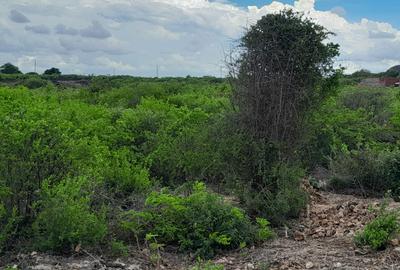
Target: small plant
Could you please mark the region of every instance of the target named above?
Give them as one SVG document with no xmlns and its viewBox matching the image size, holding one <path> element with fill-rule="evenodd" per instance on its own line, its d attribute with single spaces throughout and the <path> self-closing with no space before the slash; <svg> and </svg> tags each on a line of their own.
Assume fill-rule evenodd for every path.
<svg viewBox="0 0 400 270">
<path fill-rule="evenodd" d="M 155 238 L 150 236 L 157 236 L 157 245 L 160 243 L 178 245 L 181 251 L 187 251 L 194 252 L 195 256 L 204 257 L 212 257 L 217 250 L 226 249 L 231 249 L 243 247 L 250 243 L 260 240 L 264 240 L 272 236 L 272 232 L 268 226 L 268 221 L 261 219 L 258 220 L 258 227 L 250 222 L 250 220 L 241 209 L 234 207 L 225 202 L 222 197 L 206 190 L 205 184 L 197 181 L 193 186 L 191 193 L 185 196 L 179 194 L 175 195 L 166 189 L 158 193 L 153 193 L 146 199 L 146 209 L 140 212 L 132 211 L 126 214 L 122 223 L 123 227 L 134 234 L 135 237 L 142 237 L 146 234 L 146 240 Z"/>
<path fill-rule="evenodd" d="M 257 269 L 262 270 L 269 270 L 270 268 L 270 267 L 269 263 L 265 262 L 260 262 L 257 266 L 256 270 Z"/>
<path fill-rule="evenodd" d="M 398 212 L 392 211 L 387 210 L 387 203 L 385 202 L 379 210 L 377 217 L 365 226 L 364 230 L 357 233 L 354 239 L 357 246 L 368 246 L 375 250 L 381 250 L 385 249 L 390 239 L 391 239 L 399 232 L 400 228 L 398 217 L 399 218 Z"/>
<path fill-rule="evenodd" d="M 117 240 L 113 240 L 111 243 L 111 254 L 116 257 L 123 256 L 123 257 L 127 257 L 129 254 L 129 248 L 122 242 Z"/>
<path fill-rule="evenodd" d="M 107 233 L 107 229 L 104 215 L 99 215 L 90 208 L 90 195 L 85 191 L 87 183 L 87 179 L 83 177 L 74 179 L 65 179 L 56 186 L 50 187 L 47 183 L 43 187 L 43 192 L 42 199 L 38 204 L 37 208 L 41 210 L 33 224 L 33 229 L 36 240 L 35 242 L 39 249 L 46 250 L 64 251 L 79 244 L 83 246 L 94 246 L 100 243 Z"/>
<path fill-rule="evenodd" d="M 215 264 L 210 261 L 207 261 L 205 262 L 199 259 L 196 264 L 197 265 L 193 267 L 189 270 L 223 270 L 225 269 L 223 265 L 219 264 Z"/>
<path fill-rule="evenodd" d="M 273 232 L 269 226 L 270 224 L 270 222 L 263 218 L 256 218 L 256 221 L 258 225 L 257 238 L 258 241 L 264 241 L 271 238 L 275 236 L 274 232 Z"/>
<path fill-rule="evenodd" d="M 160 268 L 162 256 L 161 258 L 161 251 L 165 245 L 158 243 L 157 239 L 157 235 L 156 235 L 149 233 L 147 233 L 145 238 L 146 242 L 148 245 L 150 253 L 150 260 L 157 268 L 158 269 Z"/>
<path fill-rule="evenodd" d="M 16 265 L 12 266 L 7 266 L 3 269 L 6 270 L 19 270 L 18 266 Z"/>
</svg>

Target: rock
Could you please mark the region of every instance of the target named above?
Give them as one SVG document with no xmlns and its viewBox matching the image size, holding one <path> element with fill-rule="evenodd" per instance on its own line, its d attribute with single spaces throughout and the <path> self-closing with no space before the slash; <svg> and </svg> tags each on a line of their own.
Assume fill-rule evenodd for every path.
<svg viewBox="0 0 400 270">
<path fill-rule="evenodd" d="M 251 270 L 255 269 L 255 268 L 254 264 L 250 263 L 247 263 L 246 268 L 246 270 Z"/>
<path fill-rule="evenodd" d="M 297 241 L 303 241 L 305 240 L 305 236 L 304 233 L 303 233 L 299 231 L 295 231 L 294 234 L 294 239 Z"/>
<path fill-rule="evenodd" d="M 219 259 L 214 262 L 214 263 L 219 264 L 231 264 L 229 265 L 233 264 L 233 259 L 228 257 L 223 257 Z"/>
<path fill-rule="evenodd" d="M 79 253 L 81 249 L 81 244 L 79 244 L 75 247 L 74 251 L 77 253 Z"/>
<path fill-rule="evenodd" d="M 131 265 L 130 265 L 125 269 L 130 270 L 140 270 L 141 269 L 139 265 L 135 264 Z"/>
<path fill-rule="evenodd" d="M 339 262 L 338 262 L 334 264 L 334 268 L 341 268 L 342 266 L 343 265 Z"/>
<path fill-rule="evenodd" d="M 310 269 L 314 267 L 314 264 L 311 262 L 307 262 L 306 265 L 306 269 Z"/>
<path fill-rule="evenodd" d="M 32 257 L 37 256 L 38 253 L 36 251 L 32 251 L 34 252 L 30 252 L 32 253 L 30 254 Z"/>
<path fill-rule="evenodd" d="M 391 241 L 390 239 L 390 244 L 395 247 L 399 246 L 400 242 L 399 244 L 399 239 L 392 239 Z"/>
<path fill-rule="evenodd" d="M 108 265 L 106 266 L 117 268 L 125 268 L 126 266 L 125 262 L 124 264 L 120 259 L 118 259 L 114 261 L 106 264 Z"/>
<path fill-rule="evenodd" d="M 48 265 L 40 264 L 35 266 L 34 266 L 29 269 L 36 270 L 53 270 L 53 267 Z"/>
</svg>

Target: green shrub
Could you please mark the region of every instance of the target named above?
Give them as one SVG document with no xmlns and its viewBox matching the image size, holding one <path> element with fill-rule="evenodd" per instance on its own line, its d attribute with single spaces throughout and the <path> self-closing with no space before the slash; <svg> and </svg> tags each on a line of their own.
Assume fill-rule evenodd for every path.
<svg viewBox="0 0 400 270">
<path fill-rule="evenodd" d="M 272 233 L 268 231 L 268 223 L 262 222 L 260 230 L 254 225 L 252 225 L 249 219 L 242 210 L 225 203 L 222 197 L 207 191 L 203 183 L 198 182 L 194 184 L 193 189 L 188 196 L 171 194 L 168 190 L 164 190 L 159 193 L 153 193 L 146 199 L 146 209 L 140 212 L 132 211 L 127 214 L 122 224 L 124 228 L 129 230 L 136 234 L 150 234 L 156 236 L 158 243 L 178 245 L 181 251 L 190 251 L 201 257 L 209 257 L 214 255 L 216 250 L 221 249 L 231 249 L 240 247 L 253 242 L 256 240 L 257 234 L 263 238 L 269 237 Z"/>
<path fill-rule="evenodd" d="M 29 78 L 23 81 L 23 85 L 30 89 L 35 89 L 43 87 L 44 87 L 49 84 L 48 83 L 46 80 L 44 80 L 37 76 L 30 76 Z"/>
<path fill-rule="evenodd" d="M 215 264 L 209 261 L 204 262 L 200 261 L 198 262 L 197 262 L 196 266 L 192 267 L 190 270 L 223 270 L 225 269 L 223 265 L 219 264 Z"/>
<path fill-rule="evenodd" d="M 159 183 L 172 187 L 199 179 L 228 194 L 234 189 L 253 218 L 259 214 L 274 222 L 296 214 L 304 195 L 299 188 L 299 172 L 292 168 L 293 176 L 285 176 L 283 170 L 273 170 L 277 165 L 277 151 L 268 147 L 255 151 L 254 142 L 237 130 L 229 104 L 230 89 L 224 81 L 211 78 L 157 79 L 119 77 L 94 77 L 91 86 L 77 90 L 65 89 L 61 91 L 51 87 L 30 91 L 24 87 L 0 88 L 0 187 L 7 191 L 0 195 L 0 242 L 18 246 L 18 238 L 26 235 L 33 228 L 32 245 L 42 249 L 69 250 L 73 245 L 94 246 L 102 243 L 107 232 L 107 239 L 118 239 L 113 245 L 115 250 L 124 249 L 118 240 L 125 239 L 127 232 L 116 231 L 119 215 L 127 209 L 144 210 L 127 214 L 124 223 L 139 241 L 152 234 L 159 244 L 175 244 L 185 251 L 193 251 L 200 255 L 213 255 L 216 250 L 237 248 L 270 237 L 271 233 L 267 221 L 260 219 L 253 225 L 243 211 L 224 202 L 223 198 L 200 187 L 189 191 L 152 193 L 143 209 L 144 199 L 150 190 Z M 22 82 L 29 77 L 11 78 Z M 254 198 L 260 203 L 252 204 Z M 88 79 L 78 77 L 69 79 Z"/>
<path fill-rule="evenodd" d="M 16 266 L 7 266 L 3 269 L 6 270 L 17 270 L 20 269 Z"/>
<path fill-rule="evenodd" d="M 129 254 L 129 249 L 122 241 L 114 240 L 111 243 L 111 248 L 110 246 L 111 251 L 111 254 L 116 257 L 123 256 L 123 257 L 127 257 Z"/>
<path fill-rule="evenodd" d="M 256 238 L 259 241 L 264 241 L 271 238 L 275 236 L 275 234 L 271 230 L 269 226 L 271 224 L 266 219 L 262 218 L 256 218 L 256 221 L 258 225 L 258 228 Z"/>
<path fill-rule="evenodd" d="M 5 207 L 4 208 L 4 204 L 0 203 L 0 252 L 2 252 L 11 245 L 9 241 L 10 241 L 14 238 L 21 218 L 18 215 L 16 208 L 11 209 L 11 213 L 7 213 L 7 211 Z"/>
<path fill-rule="evenodd" d="M 172 185 L 175 184 L 181 184 L 188 180 L 194 180 L 198 177 L 203 177 L 202 173 L 209 165 L 212 161 L 209 157 L 213 155 L 207 141 L 207 134 L 208 130 L 205 126 L 209 118 L 208 114 L 201 110 L 188 111 L 182 108 L 179 112 L 179 118 L 175 121 L 158 132 L 156 137 L 157 143 L 156 147 L 153 152 L 149 155 L 149 159 L 152 161 L 151 166 L 152 171 L 157 175 L 164 176 L 165 183 Z"/>
<path fill-rule="evenodd" d="M 105 76 L 97 76 L 92 78 L 89 85 L 88 90 L 93 93 L 98 93 L 103 91 L 110 90 L 113 88 L 113 85 L 110 78 Z"/>
<path fill-rule="evenodd" d="M 135 157 L 129 150 L 125 149 L 120 149 L 120 150 L 112 152 L 109 160 L 109 164 L 104 172 L 105 179 L 108 186 L 114 188 L 118 192 L 120 192 L 124 194 L 128 194 L 134 192 L 143 192 L 149 189 L 151 185 L 149 174 L 148 170 L 137 163 L 138 163 L 135 159 Z"/>
<path fill-rule="evenodd" d="M 366 149 L 367 150 L 353 151 L 348 153 L 344 153 L 331 162 L 331 169 L 333 174 L 333 178 L 330 184 L 331 188 L 336 190 L 349 189 L 356 189 L 368 195 L 381 195 L 390 190 L 396 200 L 400 194 L 400 150 L 396 150 Z"/>
<path fill-rule="evenodd" d="M 42 188 L 42 197 L 36 208 L 40 211 L 33 225 L 33 229 L 36 240 L 35 243 L 40 249 L 44 250 L 67 251 L 79 244 L 83 246 L 93 246 L 101 243 L 107 232 L 107 227 L 104 218 L 106 217 L 92 211 L 90 207 L 90 194 L 87 190 L 90 188 L 87 178 L 80 177 L 73 179 L 65 179 L 55 186 L 51 187 L 46 183 Z"/>
<path fill-rule="evenodd" d="M 376 218 L 366 225 L 364 229 L 356 234 L 354 240 L 357 246 L 368 246 L 375 250 L 380 250 L 385 249 L 390 239 L 391 239 L 400 231 L 399 216 L 398 212 L 390 211 L 386 210 L 385 203 L 381 208 Z"/>
<path fill-rule="evenodd" d="M 308 123 L 308 130 L 304 135 L 300 155 L 305 165 L 312 168 L 316 166 L 329 166 L 330 159 L 336 159 L 344 152 L 361 150 L 376 147 L 385 148 L 389 149 L 394 145 L 399 138 L 396 114 L 397 102 L 396 92 L 390 89 L 374 88 L 366 88 L 343 86 L 337 96 L 329 99 L 310 115 Z"/>
<path fill-rule="evenodd" d="M 275 163 L 275 165 L 267 165 L 272 167 L 256 176 L 253 181 L 246 186 L 244 185 L 238 189 L 241 200 L 248 212 L 255 216 L 259 216 L 266 217 L 275 224 L 283 224 L 287 219 L 299 217 L 300 211 L 305 207 L 307 201 L 307 194 L 301 187 L 300 182 L 304 175 L 304 171 L 300 168 L 296 166 L 292 166 L 282 163 Z"/>
<path fill-rule="evenodd" d="M 393 97 L 393 91 L 384 91 L 380 88 L 370 88 L 349 88 L 340 95 L 339 98 L 340 103 L 345 107 L 354 110 L 356 110 L 361 108 L 371 112 L 373 116 L 377 116 L 381 114 L 391 108 L 388 105 Z"/>
</svg>

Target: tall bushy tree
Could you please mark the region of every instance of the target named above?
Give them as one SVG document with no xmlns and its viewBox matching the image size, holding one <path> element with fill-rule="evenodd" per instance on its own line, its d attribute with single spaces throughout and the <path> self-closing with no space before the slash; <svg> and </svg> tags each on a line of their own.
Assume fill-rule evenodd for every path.
<svg viewBox="0 0 400 270">
<path fill-rule="evenodd" d="M 10 63 L 7 63 L 3 65 L 0 68 L 0 73 L 5 74 L 20 74 L 22 73 L 17 66 L 14 66 L 14 65 Z"/>
<path fill-rule="evenodd" d="M 263 17 L 254 25 L 250 27 L 240 41 L 238 57 L 229 63 L 231 79 L 234 88 L 233 103 L 238 111 L 239 120 L 242 128 L 254 138 L 270 142 L 274 142 L 287 147 L 292 145 L 298 139 L 302 129 L 303 122 L 308 111 L 318 104 L 334 90 L 337 72 L 333 66 L 333 60 L 339 53 L 339 45 L 327 42 L 330 33 L 323 27 L 304 17 L 301 13 L 297 13 L 291 10 L 285 10 L 276 14 L 269 14 Z"/>
<path fill-rule="evenodd" d="M 43 74 L 46 75 L 61 75 L 61 71 L 57 68 L 53 67 L 52 68 L 45 70 Z"/>
</svg>

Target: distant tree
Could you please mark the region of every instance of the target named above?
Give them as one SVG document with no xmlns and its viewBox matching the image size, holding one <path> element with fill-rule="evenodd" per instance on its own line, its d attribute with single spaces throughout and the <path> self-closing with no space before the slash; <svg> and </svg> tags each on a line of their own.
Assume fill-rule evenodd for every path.
<svg viewBox="0 0 400 270">
<path fill-rule="evenodd" d="M 0 68 L 0 73 L 5 74 L 22 74 L 22 73 L 17 66 L 15 66 L 10 63 L 7 63 L 3 65 Z"/>
<path fill-rule="evenodd" d="M 26 73 L 26 75 L 40 75 L 38 73 L 34 72 L 30 72 Z"/>
<path fill-rule="evenodd" d="M 368 77 L 372 75 L 371 71 L 370 71 L 366 69 L 363 69 L 359 70 L 351 74 L 351 76 L 356 77 Z"/>
<path fill-rule="evenodd" d="M 45 70 L 43 74 L 46 75 L 61 75 L 61 71 L 57 68 L 53 67 L 52 68 Z"/>
<path fill-rule="evenodd" d="M 113 85 L 109 77 L 105 76 L 94 76 L 91 80 L 88 88 L 90 92 L 98 92 L 112 89 Z"/>
<path fill-rule="evenodd" d="M 290 10 L 286 10 L 279 13 L 263 16 L 255 25 L 251 26 L 241 39 L 237 52 L 233 52 L 229 61 L 230 78 L 234 89 L 233 103 L 238 113 L 239 122 L 243 130 L 249 133 L 253 138 L 276 143 L 287 147 L 298 139 L 308 112 L 319 104 L 334 91 L 337 84 L 338 72 L 333 66 L 333 60 L 339 53 L 339 45 L 327 42 L 328 37 L 332 34 L 323 27 L 306 18 L 301 14 Z"/>
</svg>

